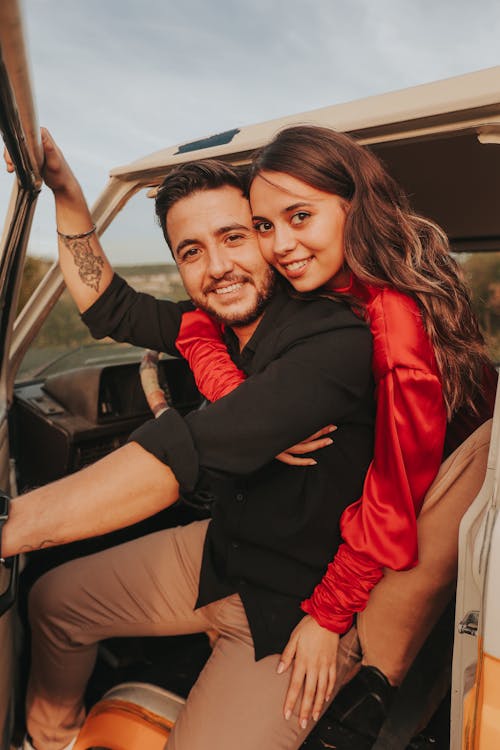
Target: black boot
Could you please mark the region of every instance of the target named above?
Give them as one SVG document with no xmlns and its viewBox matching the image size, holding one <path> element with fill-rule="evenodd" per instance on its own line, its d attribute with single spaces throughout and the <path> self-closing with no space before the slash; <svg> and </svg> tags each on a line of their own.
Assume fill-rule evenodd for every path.
<svg viewBox="0 0 500 750">
<path fill-rule="evenodd" d="M 363 666 L 353 679 L 342 688 L 303 745 L 308 750 L 322 749 L 333 747 L 337 750 L 368 750 L 372 747 L 387 716 L 397 688 L 391 686 L 384 674 L 375 667 Z"/>
</svg>

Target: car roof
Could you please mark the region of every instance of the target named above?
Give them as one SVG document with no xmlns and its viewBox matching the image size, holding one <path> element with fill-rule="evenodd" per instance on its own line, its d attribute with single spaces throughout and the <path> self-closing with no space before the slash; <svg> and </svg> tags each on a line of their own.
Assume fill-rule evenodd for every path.
<svg viewBox="0 0 500 750">
<path fill-rule="evenodd" d="M 120 179 L 130 180 L 137 177 L 162 173 L 176 163 L 201 158 L 222 158 L 233 161 L 246 161 L 252 152 L 271 139 L 276 132 L 288 124 L 311 124 L 324 125 L 354 135 L 364 143 L 373 144 L 411 138 L 429 136 L 450 131 L 474 129 L 477 136 L 485 138 L 495 135 L 500 139 L 500 65 L 491 68 L 448 79 L 292 115 L 257 124 L 245 126 L 161 150 L 129 164 L 112 169 L 111 175 Z"/>
<path fill-rule="evenodd" d="M 352 135 L 373 149 L 404 188 L 417 212 L 432 219 L 444 228 L 455 250 L 466 251 L 500 250 L 500 213 L 497 208 L 500 188 L 500 66 L 444 80 L 297 114 L 231 130 L 164 149 L 111 171 L 112 181 L 155 187 L 175 164 L 196 159 L 219 158 L 238 164 L 248 162 L 253 152 L 271 139 L 276 132 L 287 125 L 304 123 L 328 126 Z"/>
</svg>

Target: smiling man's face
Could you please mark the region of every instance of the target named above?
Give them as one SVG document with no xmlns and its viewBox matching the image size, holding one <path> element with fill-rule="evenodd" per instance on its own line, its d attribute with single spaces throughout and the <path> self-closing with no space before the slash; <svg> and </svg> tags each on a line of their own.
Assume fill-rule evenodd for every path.
<svg viewBox="0 0 500 750">
<path fill-rule="evenodd" d="M 206 311 L 220 321 L 234 328 L 238 336 L 248 326 L 255 327 L 267 302 L 273 294 L 275 275 L 260 253 L 248 201 L 236 187 L 225 186 L 216 189 L 199 191 L 177 201 L 168 212 L 166 224 L 173 254 L 186 290 L 196 306 Z"/>
</svg>

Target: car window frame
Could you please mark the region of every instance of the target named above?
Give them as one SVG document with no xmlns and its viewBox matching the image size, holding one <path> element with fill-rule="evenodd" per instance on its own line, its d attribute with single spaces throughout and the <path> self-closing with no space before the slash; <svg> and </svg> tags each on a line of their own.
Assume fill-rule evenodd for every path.
<svg viewBox="0 0 500 750">
<path fill-rule="evenodd" d="M 0 248 L 0 419 L 4 418 L 12 396 L 13 380 L 10 370 L 9 351 L 28 240 L 33 217 L 42 183 L 41 170 L 43 154 L 29 69 L 29 65 L 25 49 L 23 23 L 20 6 L 17 0 L 5 0 L 0 7 L 0 127 L 4 144 L 16 169 L 9 207 L 5 219 Z"/>
</svg>

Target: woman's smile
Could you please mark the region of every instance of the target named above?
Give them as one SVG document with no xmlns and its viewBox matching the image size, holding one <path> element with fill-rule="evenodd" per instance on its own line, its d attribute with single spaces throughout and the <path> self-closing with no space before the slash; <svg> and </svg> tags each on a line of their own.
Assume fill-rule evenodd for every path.
<svg viewBox="0 0 500 750">
<path fill-rule="evenodd" d="M 278 261 L 275 266 L 281 266 L 281 267 L 288 278 L 292 279 L 294 278 L 298 278 L 305 273 L 309 263 L 314 260 L 312 256 L 301 260 L 295 260 L 287 262 L 282 261 Z"/>
</svg>

